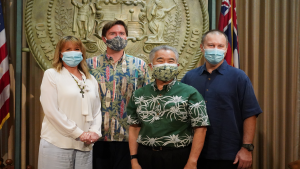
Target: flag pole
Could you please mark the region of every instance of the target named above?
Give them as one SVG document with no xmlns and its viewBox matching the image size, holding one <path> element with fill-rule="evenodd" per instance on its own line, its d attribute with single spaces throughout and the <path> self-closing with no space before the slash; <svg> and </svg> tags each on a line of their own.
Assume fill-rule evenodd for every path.
<svg viewBox="0 0 300 169">
<path fill-rule="evenodd" d="M 209 20 L 209 30 L 216 29 L 216 0 L 209 0 L 208 3 Z"/>
<path fill-rule="evenodd" d="M 233 29 L 234 25 L 233 16 L 234 5 L 233 4 L 233 0 L 230 1 L 231 7 L 230 5 L 231 11 L 231 15 L 230 13 L 231 17 L 231 29 L 230 27 L 231 31 L 230 29 L 231 33 L 231 35 L 232 43 L 231 41 L 232 45 L 231 43 L 232 49 L 231 47 L 232 52 L 231 50 L 232 54 L 231 63 L 229 64 L 234 65 L 233 62 L 234 64 L 234 55 L 233 40 Z"/>
<path fill-rule="evenodd" d="M 16 64 L 15 83 L 16 81 L 15 90 L 15 160 L 15 167 L 16 169 L 20 169 L 21 167 L 21 98 L 22 90 L 21 92 L 22 76 L 22 15 L 23 10 L 22 5 L 23 7 L 22 1 L 24 0 L 17 0 L 17 12 L 16 41 Z"/>
</svg>

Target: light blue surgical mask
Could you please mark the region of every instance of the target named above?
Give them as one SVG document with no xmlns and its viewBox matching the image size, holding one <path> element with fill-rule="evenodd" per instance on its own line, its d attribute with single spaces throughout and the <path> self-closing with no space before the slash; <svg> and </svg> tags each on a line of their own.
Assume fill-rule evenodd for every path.
<svg viewBox="0 0 300 169">
<path fill-rule="evenodd" d="M 219 63 L 223 60 L 225 56 L 225 52 L 226 52 L 225 50 L 217 49 L 218 48 L 215 48 L 211 49 L 205 49 L 204 48 L 205 52 L 204 56 L 205 58 L 210 64 L 215 65 Z"/>
<path fill-rule="evenodd" d="M 69 52 L 64 52 L 62 53 L 63 57 L 62 59 L 67 65 L 71 67 L 75 67 L 83 60 L 82 53 L 83 52 L 75 51 L 67 51 Z"/>
</svg>

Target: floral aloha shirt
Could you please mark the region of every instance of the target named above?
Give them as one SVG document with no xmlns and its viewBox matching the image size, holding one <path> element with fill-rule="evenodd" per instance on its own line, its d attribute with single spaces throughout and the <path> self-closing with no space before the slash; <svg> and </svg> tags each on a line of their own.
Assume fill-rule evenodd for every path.
<svg viewBox="0 0 300 169">
<path fill-rule="evenodd" d="M 100 90 L 101 103 L 102 119 L 102 137 L 99 139 L 102 141 L 128 141 L 128 133 L 127 114 L 126 107 L 131 97 L 133 92 L 137 89 L 148 84 L 149 82 L 149 77 L 146 65 L 144 61 L 136 57 L 131 56 L 124 53 L 123 57 L 119 61 L 115 63 L 113 59 L 105 54 L 87 59 L 87 63 L 89 67 L 91 74 L 95 77 L 98 82 Z"/>
<path fill-rule="evenodd" d="M 193 127 L 204 126 L 210 125 L 206 109 L 205 101 L 195 88 L 177 81 L 174 79 L 170 84 L 165 85 L 161 91 L 157 88 L 155 81 L 142 88 L 135 91 L 132 96 L 128 104 L 127 110 L 128 116 L 128 125 L 140 124 L 141 126 L 137 142 L 143 145 L 155 147 L 159 146 L 174 147 L 185 147 L 192 143 L 193 135 Z"/>
</svg>

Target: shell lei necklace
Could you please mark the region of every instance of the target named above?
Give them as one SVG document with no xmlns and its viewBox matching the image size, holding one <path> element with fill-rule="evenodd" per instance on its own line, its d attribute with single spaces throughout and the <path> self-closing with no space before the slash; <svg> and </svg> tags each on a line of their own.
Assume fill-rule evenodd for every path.
<svg viewBox="0 0 300 169">
<path fill-rule="evenodd" d="M 72 77 L 75 81 L 80 90 L 81 95 L 82 93 L 82 98 L 84 98 L 84 91 L 83 91 L 85 86 L 84 86 L 81 88 L 79 84 L 78 83 L 78 82 L 70 72 L 69 72 Z M 84 79 L 82 77 L 83 82 L 85 83 Z"/>
</svg>

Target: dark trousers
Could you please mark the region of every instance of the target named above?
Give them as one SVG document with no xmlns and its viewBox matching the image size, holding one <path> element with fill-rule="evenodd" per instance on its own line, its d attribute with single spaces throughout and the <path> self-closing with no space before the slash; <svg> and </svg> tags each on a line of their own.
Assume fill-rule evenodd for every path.
<svg viewBox="0 0 300 169">
<path fill-rule="evenodd" d="M 191 148 L 191 146 L 188 146 L 183 148 L 163 149 L 160 151 L 154 151 L 150 148 L 152 147 L 144 146 L 139 144 L 138 151 L 138 161 L 142 168 L 143 169 L 183 169 L 186 164 L 188 160 Z"/>
<path fill-rule="evenodd" d="M 93 149 L 93 169 L 131 169 L 131 164 L 130 157 L 129 146 L 128 142 L 112 142 L 98 141 L 94 144 Z"/>
<path fill-rule="evenodd" d="M 200 158 L 198 159 L 197 168 L 200 169 L 237 169 L 238 164 L 233 165 L 233 161 L 227 160 L 213 160 Z"/>
</svg>

